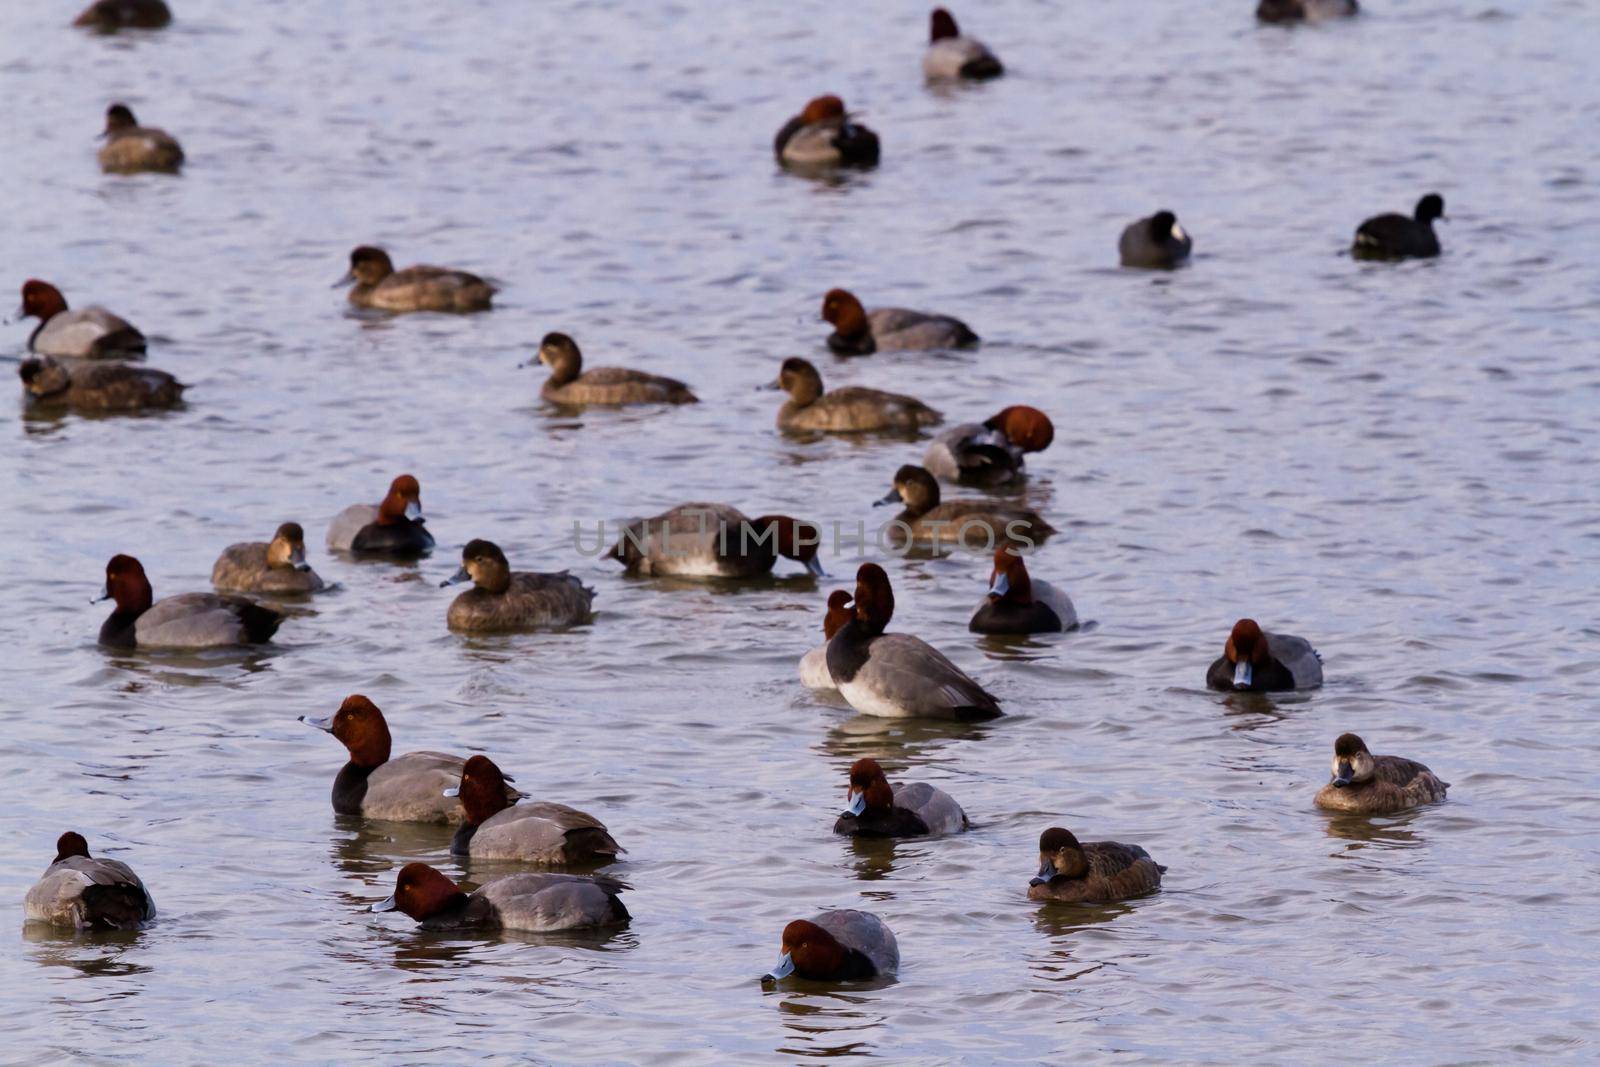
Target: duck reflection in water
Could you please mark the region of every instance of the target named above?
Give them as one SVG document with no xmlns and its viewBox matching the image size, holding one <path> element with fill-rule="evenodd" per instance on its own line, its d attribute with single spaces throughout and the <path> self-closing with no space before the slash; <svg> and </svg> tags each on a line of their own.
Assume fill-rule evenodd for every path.
<svg viewBox="0 0 1600 1067">
<path fill-rule="evenodd" d="M 829 728 L 818 750 L 835 759 L 852 762 L 856 759 L 867 756 L 907 766 L 922 765 L 952 743 L 980 741 L 992 731 L 993 723 L 913 718 L 892 719 L 865 715 L 854 715 Z"/>
<path fill-rule="evenodd" d="M 330 842 L 330 857 L 335 867 L 348 874 L 366 875 L 387 874 L 410 861 L 432 862 L 440 861 L 449 854 L 449 846 L 454 827 L 438 824 L 367 820 L 360 816 L 335 814 L 334 819 L 335 833 Z M 359 897 L 352 895 L 349 900 L 356 903 Z"/>
</svg>

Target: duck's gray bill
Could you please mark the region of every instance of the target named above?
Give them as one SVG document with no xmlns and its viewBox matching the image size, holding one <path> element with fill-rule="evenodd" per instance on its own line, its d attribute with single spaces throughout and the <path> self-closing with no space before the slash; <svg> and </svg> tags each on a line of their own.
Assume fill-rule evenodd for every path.
<svg viewBox="0 0 1600 1067">
<path fill-rule="evenodd" d="M 1052 861 L 1044 858 L 1041 862 L 1040 870 L 1034 878 L 1030 880 L 1030 886 L 1048 883 L 1054 876 L 1056 872 Z"/>
<path fill-rule="evenodd" d="M 866 803 L 864 791 L 862 792 L 856 792 L 852 794 L 851 801 L 846 810 L 847 814 L 858 817 L 864 813 L 866 809 Z"/>
<path fill-rule="evenodd" d="M 460 788 L 459 786 L 446 788 L 441 795 L 447 798 L 457 798 L 460 794 Z"/>
<path fill-rule="evenodd" d="M 1233 683 L 1236 688 L 1247 688 L 1251 685 L 1253 677 L 1253 665 L 1247 661 L 1241 661 L 1235 664 Z"/>
<path fill-rule="evenodd" d="M 995 578 L 989 590 L 988 595 L 999 598 L 1004 597 L 1009 591 L 1009 580 L 1006 572 L 1001 572 Z"/>
<path fill-rule="evenodd" d="M 298 720 L 307 725 L 326 732 L 332 732 L 332 716 L 317 718 L 301 715 Z"/>
<path fill-rule="evenodd" d="M 465 566 L 461 566 L 454 575 L 440 583 L 440 587 L 442 588 L 470 580 L 470 575 Z"/>
<path fill-rule="evenodd" d="M 384 900 L 370 906 L 368 910 L 375 913 L 386 912 L 396 910 L 397 907 L 395 897 L 392 895 Z"/>
<path fill-rule="evenodd" d="M 780 980 L 794 973 L 795 967 L 790 953 L 785 953 L 776 965 L 766 974 L 762 977 L 761 981 L 775 981 Z"/>
</svg>

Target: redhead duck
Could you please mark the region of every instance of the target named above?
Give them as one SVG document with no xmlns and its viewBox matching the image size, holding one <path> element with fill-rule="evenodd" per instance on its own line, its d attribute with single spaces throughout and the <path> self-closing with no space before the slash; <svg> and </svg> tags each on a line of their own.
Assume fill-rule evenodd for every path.
<svg viewBox="0 0 1600 1067">
<path fill-rule="evenodd" d="M 1021 552 L 1014 546 L 1002 543 L 995 551 L 988 594 L 969 622 L 969 631 L 986 634 L 1021 634 L 1065 632 L 1077 628 L 1078 620 L 1074 605 L 1067 594 L 1045 581 L 1031 579 Z"/>
<path fill-rule="evenodd" d="M 95 602 L 113 598 L 117 609 L 103 622 L 98 639 L 103 646 L 117 648 L 194 649 L 265 643 L 274 635 L 285 615 L 241 597 L 199 593 L 180 594 L 153 603 L 153 590 L 138 559 L 119 553 L 107 562 L 105 587 Z"/>
<path fill-rule="evenodd" d="M 1444 219 L 1444 202 L 1440 194 L 1430 193 L 1419 199 L 1412 219 L 1396 213 L 1386 214 L 1367 219 L 1358 227 L 1351 252 L 1356 258 L 1374 260 L 1397 260 L 1407 258 L 1429 258 L 1439 256 L 1441 249 L 1432 225 L 1435 220 Z"/>
<path fill-rule="evenodd" d="M 435 546 L 435 540 L 425 527 L 420 500 L 420 484 L 413 475 L 404 474 L 394 479 L 384 499 L 377 505 L 351 505 L 338 514 L 330 524 L 327 535 L 327 548 L 362 555 L 410 559 L 425 555 Z"/>
<path fill-rule="evenodd" d="M 22 285 L 22 302 L 17 313 L 19 318 L 38 317 L 40 322 L 28 339 L 28 349 L 42 355 L 91 358 L 118 358 L 142 354 L 146 348 L 145 336 L 125 320 L 97 306 L 71 311 L 59 290 L 51 284 L 31 278 Z"/>
<path fill-rule="evenodd" d="M 489 309 L 496 288 L 476 275 L 435 266 L 417 265 L 396 271 L 388 254 L 380 248 L 360 245 L 351 252 L 349 272 L 335 284 L 335 288 L 355 284 L 347 299 L 357 306 L 395 312 L 433 311 L 438 312 L 471 312 Z"/>
<path fill-rule="evenodd" d="M 370 699 L 360 694 L 348 696 L 333 716 L 322 718 L 299 716 L 300 721 L 334 736 L 346 746 L 350 758 L 336 777 L 331 794 L 335 813 L 379 820 L 459 825 L 466 817 L 460 802 L 444 795 L 459 783 L 465 761 L 462 757 L 427 751 L 412 752 L 390 759 L 391 739 L 384 715 Z M 509 801 L 521 796 L 507 787 Z"/>
<path fill-rule="evenodd" d="M 369 908 L 373 913 L 399 910 L 418 922 L 423 930 L 452 930 L 467 929 L 548 932 L 621 925 L 631 917 L 617 896 L 629 887 L 614 878 L 553 873 L 520 873 L 493 879 L 469 894 L 441 872 L 425 864 L 413 862 L 399 871 L 393 895 Z"/>
<path fill-rule="evenodd" d="M 1320 789 L 1315 798 L 1316 806 L 1327 810 L 1366 815 L 1391 814 L 1420 805 L 1445 800 L 1448 785 L 1421 763 L 1397 756 L 1371 754 L 1363 740 L 1354 734 L 1344 733 L 1335 740 L 1331 782 Z"/>
<path fill-rule="evenodd" d="M 1324 681 L 1320 654 L 1302 637 L 1265 633 L 1253 619 L 1241 619 L 1234 626 L 1225 644 L 1224 654 L 1209 667 L 1206 680 L 1208 688 L 1223 691 L 1287 691 L 1320 687 Z"/>
<path fill-rule="evenodd" d="M 894 597 L 888 577 L 879 565 L 867 562 L 858 569 L 854 615 L 828 643 L 827 668 L 841 695 L 859 713 L 884 717 L 917 717 L 969 720 L 996 718 L 1002 714 L 998 700 L 936 650 L 915 636 L 883 633 L 894 612 Z"/>
<path fill-rule="evenodd" d="M 104 362 L 63 364 L 48 356 L 26 358 L 19 366 L 19 374 L 24 386 L 24 396 L 29 405 L 41 409 L 63 408 L 84 413 L 132 412 L 155 409 L 170 409 L 180 405 L 185 386 L 167 372 L 120 363 Z"/>
<path fill-rule="evenodd" d="M 825 295 L 821 313 L 822 319 L 836 327 L 826 340 L 830 349 L 838 355 L 865 355 L 880 350 L 926 350 L 968 347 L 978 344 L 981 339 L 960 320 L 948 316 L 899 308 L 877 308 L 868 312 L 854 295 L 845 290 L 835 288 Z"/>
<path fill-rule="evenodd" d="M 833 690 L 835 686 L 827 667 L 827 644 L 853 615 L 851 593 L 846 590 L 835 590 L 829 595 L 823 625 L 824 643 L 808 651 L 800 660 L 799 671 L 802 684 L 809 688 Z"/>
<path fill-rule="evenodd" d="M 853 122 L 839 96 L 826 95 L 810 100 L 801 112 L 790 119 L 777 134 L 774 145 L 776 155 L 781 164 L 804 169 L 842 166 L 871 167 L 879 162 L 880 147 L 877 135 L 869 129 Z"/>
<path fill-rule="evenodd" d="M 902 783 L 891 787 L 880 765 L 874 759 L 862 758 L 850 767 L 846 810 L 836 821 L 833 833 L 848 836 L 900 838 L 904 837 L 937 836 L 964 831 L 969 825 L 968 818 L 957 802 L 946 793 L 926 783 Z"/>
<path fill-rule="evenodd" d="M 214 563 L 211 579 L 216 588 L 231 591 L 284 595 L 307 594 L 321 591 L 327 587 L 306 561 L 303 530 L 299 523 L 287 522 L 279 526 L 270 542 L 237 543 L 227 547 Z"/>
<path fill-rule="evenodd" d="M 1157 269 L 1173 269 L 1186 262 L 1192 249 L 1192 239 L 1177 222 L 1175 214 L 1164 209 L 1151 216 L 1135 221 L 1125 228 L 1118 243 L 1122 267 Z"/>
<path fill-rule="evenodd" d="M 565 406 L 613 406 L 697 403 L 698 399 L 685 384 L 674 379 L 625 368 L 603 367 L 582 371 L 582 354 L 575 341 L 566 334 L 554 332 L 545 335 L 540 344 L 537 361 L 551 367 L 551 373 L 541 388 L 541 397 L 550 403 Z"/>
<path fill-rule="evenodd" d="M 508 632 L 538 628 L 572 626 L 590 620 L 594 591 L 566 571 L 555 573 L 512 572 L 503 551 L 492 542 L 476 538 L 464 547 L 462 565 L 453 576 L 441 582 L 441 588 L 469 580 L 475 586 L 456 597 L 447 611 L 447 627 L 454 632 L 479 633 Z"/>
<path fill-rule="evenodd" d="M 789 399 L 778 412 L 777 425 L 783 431 L 851 433 L 872 432 L 913 432 L 944 421 L 940 413 L 912 397 L 861 387 L 848 387 L 824 393 L 821 376 L 814 366 L 803 358 L 791 357 L 782 363 L 779 378 L 768 387 L 788 392 Z"/>
<path fill-rule="evenodd" d="M 178 142 L 163 130 L 139 126 L 131 110 L 125 105 L 118 103 L 108 107 L 103 135 L 107 143 L 99 150 L 98 159 L 104 171 L 122 173 L 145 171 L 175 172 L 184 163 L 184 154 Z"/>
<path fill-rule="evenodd" d="M 825 576 L 816 552 L 822 536 L 817 525 L 782 515 L 765 515 L 751 520 L 729 505 L 713 503 L 690 503 L 677 506 L 659 515 L 626 523 L 608 556 L 623 564 L 631 575 L 698 577 L 749 578 L 771 573 L 779 556 L 802 563 L 812 576 Z"/>
<path fill-rule="evenodd" d="M 91 857 L 86 840 L 76 832 L 68 831 L 58 838 L 56 858 L 40 878 L 27 892 L 24 904 L 24 921 L 82 930 L 128 930 L 137 928 L 155 916 L 155 906 L 146 888 L 130 867 L 120 861 Z"/>
<path fill-rule="evenodd" d="M 86 27 L 109 33 L 125 28 L 151 29 L 164 27 L 171 22 L 171 12 L 163 0 L 96 0 L 73 20 L 75 26 Z"/>
<path fill-rule="evenodd" d="M 793 975 L 816 981 L 855 980 L 893 974 L 899 967 L 899 950 L 894 934 L 875 914 L 857 910 L 840 909 L 824 911 L 808 920 L 796 920 L 786 925 L 782 934 L 780 961 L 762 978 L 762 982 L 774 982 Z"/>
<path fill-rule="evenodd" d="M 1109 841 L 1080 844 L 1072 833 L 1062 828 L 1050 828 L 1042 834 L 1039 842 L 1040 872 L 1029 882 L 1028 899 L 1038 901 L 1104 904 L 1141 896 L 1158 888 L 1166 868 L 1155 863 L 1143 847 Z"/>
<path fill-rule="evenodd" d="M 1002 485 L 1018 480 L 1023 474 L 1025 453 L 1044 451 L 1053 441 L 1053 423 L 1043 412 L 1030 406 L 1017 405 L 1004 408 L 985 422 L 962 424 L 941 432 L 929 447 L 921 465 L 937 478 L 965 485 L 988 487 Z"/>
<path fill-rule="evenodd" d="M 976 39 L 962 35 L 953 16 L 944 8 L 935 8 L 931 14 L 930 43 L 923 59 L 923 70 L 926 78 L 935 79 L 964 78 L 974 80 L 985 80 L 1000 76 L 1004 70 L 1003 65 L 991 51 Z"/>
<path fill-rule="evenodd" d="M 475 754 L 464 763 L 458 785 L 444 791 L 445 797 L 459 797 L 466 818 L 452 839 L 451 854 L 482 860 L 506 860 L 555 865 L 612 863 L 622 850 L 598 819 L 572 808 L 549 802 L 518 803 L 511 798 L 523 796 L 508 786 L 498 766 L 485 756 Z"/>
<path fill-rule="evenodd" d="M 936 548 L 948 544 L 961 544 L 986 548 L 1007 541 L 1019 541 L 1031 547 L 1043 541 L 1056 530 L 1030 509 L 1015 505 L 984 500 L 958 500 L 941 502 L 938 482 L 923 467 L 907 464 L 897 470 L 891 491 L 874 503 L 879 506 L 902 501 L 905 506 L 896 518 L 905 528 L 893 530 L 897 538 Z"/>
<path fill-rule="evenodd" d="M 1285 23 L 1307 21 L 1318 21 L 1335 18 L 1355 16 L 1359 11 L 1359 0 L 1261 0 L 1255 12 L 1259 21 L 1270 23 Z"/>
</svg>

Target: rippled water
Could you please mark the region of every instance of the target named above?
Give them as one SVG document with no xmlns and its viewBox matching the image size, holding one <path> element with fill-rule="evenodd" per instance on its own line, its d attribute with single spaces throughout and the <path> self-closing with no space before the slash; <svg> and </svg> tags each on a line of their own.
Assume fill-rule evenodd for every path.
<svg viewBox="0 0 1600 1067">
<path fill-rule="evenodd" d="M 958 12 L 1012 67 L 1001 83 L 941 93 L 920 82 L 923 8 L 833 5 L 418 4 L 245 5 L 182 0 L 169 32 L 115 40 L 70 31 L 67 11 L 0 5 L 8 286 L 35 275 L 126 315 L 153 337 L 149 361 L 193 384 L 186 411 L 154 418 L 34 420 L 0 409 L 0 565 L 7 582 L 0 769 L 10 787 L 0 837 L 0 995 L 9 1057 L 186 1060 L 750 1060 L 859 1055 L 924 1063 L 987 1059 L 1503 1061 L 1538 1054 L 1594 1056 L 1596 816 L 1597 311 L 1594 4 L 1373 1 L 1362 20 L 1298 33 L 1255 27 L 1248 3 L 996 3 Z M 1075 595 L 1086 631 L 1049 640 L 982 641 L 964 630 L 987 568 L 971 558 L 891 563 L 901 629 L 927 637 L 1001 696 L 1009 717 L 973 729 L 864 720 L 799 688 L 794 661 L 818 639 L 822 599 L 856 564 L 733 590 L 629 580 L 573 549 L 571 527 L 704 498 L 854 524 L 920 444 L 780 439 L 766 382 L 795 353 L 816 359 L 829 383 L 897 387 L 963 419 L 1026 399 L 1056 416 L 1057 444 L 1035 461 L 1026 499 L 1064 530 L 1031 564 Z M 447 864 L 440 832 L 343 824 L 327 806 L 340 747 L 294 721 L 366 692 L 389 714 L 397 749 L 485 750 L 538 795 L 595 811 L 626 846 L 633 925 L 608 939 L 443 939 L 364 912 L 411 857 Z M 319 571 L 342 588 L 299 611 L 262 653 L 181 658 L 101 652 L 92 595 L 113 552 L 138 554 L 161 594 L 204 588 L 219 549 L 302 521 Z M 443 578 L 470 537 L 494 538 L 520 566 L 573 569 L 598 590 L 596 622 L 569 633 L 465 641 L 445 631 Z M 20 934 L 20 899 L 68 826 L 142 872 L 162 917 L 136 936 L 78 939 Z M 759 989 L 784 922 L 822 906 L 868 906 L 899 933 L 900 978 L 866 987 Z M 506 286 L 492 315 L 360 320 L 328 288 L 355 243 L 492 274 Z M 1170 868 L 1160 894 L 1114 909 L 1043 908 L 1024 899 L 1039 830 L 1059 822 L 1086 837 L 1140 842 Z M 630 363 L 689 379 L 707 402 L 686 410 L 572 417 L 539 406 L 539 372 L 515 368 L 547 329 L 573 332 L 593 363 Z M 960 799 L 976 828 L 952 840 L 857 848 L 829 834 L 850 760 L 867 753 Z M 832 359 L 815 308 L 832 286 L 962 315 L 986 340 L 976 354 Z M 1336 733 L 1426 761 L 1454 786 L 1446 804 L 1396 818 L 1341 821 L 1311 808 Z M 1220 698 L 1200 686 L 1230 622 L 1245 613 L 1319 644 L 1330 684 L 1294 699 Z M 806 97 L 838 90 L 884 137 L 882 169 L 832 185 L 775 172 L 769 137 Z M 441 552 L 418 567 L 348 564 L 320 551 L 325 521 L 415 471 Z M 1447 200 L 1441 260 L 1360 266 L 1341 254 L 1357 222 L 1436 188 Z M 181 178 L 100 176 L 92 138 L 113 98 L 182 139 L 191 160 Z M 1164 205 L 1196 236 L 1192 268 L 1160 278 L 1114 269 L 1120 226 Z"/>
</svg>

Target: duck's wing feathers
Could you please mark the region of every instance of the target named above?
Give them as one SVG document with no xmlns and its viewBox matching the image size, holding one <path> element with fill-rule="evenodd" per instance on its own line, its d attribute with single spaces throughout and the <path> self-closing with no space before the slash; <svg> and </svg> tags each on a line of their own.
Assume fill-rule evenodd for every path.
<svg viewBox="0 0 1600 1067">
<path fill-rule="evenodd" d="M 812 922 L 827 931 L 845 947 L 859 952 L 868 959 L 879 974 L 888 974 L 897 970 L 899 959 L 898 945 L 893 932 L 873 913 L 850 909 L 837 909 L 823 912 L 813 917 Z"/>
<path fill-rule="evenodd" d="M 1113 842 L 1092 842 L 1082 846 L 1090 868 L 1086 879 L 1101 883 L 1104 887 L 1105 899 L 1117 899 L 1142 894 L 1160 885 L 1161 869 L 1142 846 Z"/>
<path fill-rule="evenodd" d="M 456 824 L 464 820 L 464 814 L 458 799 L 444 796 L 445 790 L 459 787 L 464 761 L 462 757 L 431 751 L 416 751 L 393 758 L 372 771 L 366 780 L 366 790 L 361 803 L 362 814 L 371 819 Z"/>
<path fill-rule="evenodd" d="M 470 853 L 476 858 L 494 859 L 501 858 L 553 863 L 609 860 L 624 851 L 609 834 L 605 825 L 593 816 L 561 804 L 546 802 L 524 802 L 503 810 L 479 826 L 471 838 Z"/>
<path fill-rule="evenodd" d="M 377 520 L 379 512 L 378 505 L 356 504 L 348 507 L 335 516 L 329 526 L 326 539 L 326 545 L 330 550 L 343 551 L 351 550 L 354 540 L 361 530 Z"/>
<path fill-rule="evenodd" d="M 918 427 L 935 425 L 943 420 L 941 414 L 915 398 L 864 387 L 850 386 L 828 392 L 802 412 L 815 412 L 827 428 L 868 429 L 879 427 Z"/>
<path fill-rule="evenodd" d="M 884 700 L 912 715 L 960 718 L 994 717 L 1001 713 L 997 699 L 936 649 L 913 635 L 896 633 L 877 636 L 868 645 L 868 657 L 852 683 L 866 688 Z"/>
<path fill-rule="evenodd" d="M 629 915 L 617 897 L 627 887 L 617 880 L 600 876 L 590 877 L 549 873 L 526 873 L 496 879 L 483 886 L 475 896 L 489 902 L 504 928 L 536 932 L 599 926 L 626 921 Z"/>
<path fill-rule="evenodd" d="M 267 640 L 282 620 L 282 614 L 241 597 L 204 593 L 186 593 L 162 599 L 138 617 L 135 627 L 136 642 L 140 646 L 171 649 L 213 647 L 218 645 L 256 643 Z"/>
<path fill-rule="evenodd" d="M 927 783 L 917 782 L 897 784 L 893 790 L 895 807 L 904 808 L 916 814 L 927 828 L 929 834 L 936 835 L 960 832 L 968 826 L 968 820 L 966 814 L 957 802 L 945 792 Z"/>
<path fill-rule="evenodd" d="M 1321 657 L 1306 639 L 1300 636 L 1265 633 L 1270 654 L 1290 672 L 1297 689 L 1319 688 L 1323 682 L 1323 673 Z"/>
</svg>

